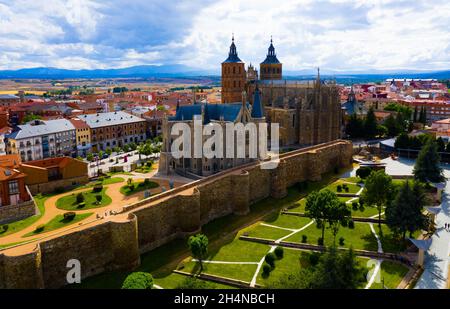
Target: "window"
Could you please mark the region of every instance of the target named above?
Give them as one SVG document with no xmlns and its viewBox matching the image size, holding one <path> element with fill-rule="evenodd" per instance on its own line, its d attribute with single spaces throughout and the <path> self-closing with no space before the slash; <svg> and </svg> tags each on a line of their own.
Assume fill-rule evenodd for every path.
<svg viewBox="0 0 450 309">
<path fill-rule="evenodd" d="M 10 195 L 17 194 L 19 193 L 19 189 L 18 182 L 17 180 L 12 180 L 14 181 L 9 181 L 8 184 L 9 193 Z"/>
</svg>

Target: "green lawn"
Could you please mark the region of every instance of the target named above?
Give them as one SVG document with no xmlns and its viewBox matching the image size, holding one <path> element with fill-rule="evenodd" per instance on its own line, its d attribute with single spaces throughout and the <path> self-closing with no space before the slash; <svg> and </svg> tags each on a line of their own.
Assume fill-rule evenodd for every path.
<svg viewBox="0 0 450 309">
<path fill-rule="evenodd" d="M 134 175 L 130 172 L 126 172 L 121 171 L 117 172 L 109 172 L 105 174 L 109 176 L 120 175 L 125 175 L 130 176 Z"/>
<path fill-rule="evenodd" d="M 82 208 L 78 208 L 78 205 L 76 201 L 76 197 L 79 192 L 75 192 L 69 195 L 62 197 L 57 200 L 56 204 L 57 208 L 71 211 L 91 209 L 103 207 L 107 206 L 112 203 L 111 199 L 106 193 L 107 188 L 104 187 L 100 193 L 95 193 L 91 190 L 86 191 L 82 192 L 84 198 L 85 206 Z M 100 204 L 98 204 L 95 196 L 100 194 L 102 195 L 102 200 Z"/>
<path fill-rule="evenodd" d="M 44 206 L 45 202 L 48 198 L 52 196 L 53 195 L 42 195 L 40 194 L 34 197 L 34 199 L 40 212 L 38 215 L 32 216 L 23 220 L 22 220 L 7 224 L 8 228 L 5 232 L 1 226 L 0 227 L 0 238 L 11 234 L 16 233 L 24 229 L 33 224 L 40 219 L 45 212 L 45 208 Z"/>
<path fill-rule="evenodd" d="M 275 261 L 275 267 L 270 273 L 268 277 L 264 275 L 261 267 L 260 271 L 257 278 L 257 283 L 263 286 L 270 287 L 288 274 L 297 272 L 304 266 L 308 259 L 304 258 L 309 254 L 298 250 L 284 248 L 284 255 L 282 259 Z"/>
<path fill-rule="evenodd" d="M 154 167 L 152 166 L 142 165 L 144 166 L 139 167 L 134 170 L 134 172 L 141 173 L 145 174 L 150 172 L 154 170 Z"/>
<path fill-rule="evenodd" d="M 216 249 L 210 249 L 210 256 L 206 259 L 211 260 L 219 261 L 248 262 L 257 262 L 267 253 L 269 249 L 268 245 L 261 244 L 240 240 L 239 240 L 237 235 L 236 238 L 231 242 Z"/>
<path fill-rule="evenodd" d="M 78 222 L 87 218 L 93 214 L 91 213 L 88 213 L 84 214 L 77 214 L 74 219 L 70 220 L 65 220 L 63 216 L 64 215 L 59 215 L 54 218 L 45 224 L 44 229 L 40 231 L 34 231 L 26 234 L 22 237 L 28 237 L 48 232 L 59 229 L 66 226 L 74 224 Z"/>
<path fill-rule="evenodd" d="M 351 211 L 352 218 L 353 217 L 370 217 L 376 215 L 378 215 L 378 211 L 376 207 L 366 206 L 364 206 L 364 210 L 362 211 L 360 211 L 359 207 L 357 210 L 353 210 L 352 205 L 352 203 L 347 203 L 348 206 Z M 358 200 L 355 201 L 358 202 Z"/>
<path fill-rule="evenodd" d="M 341 180 L 339 180 L 325 187 L 324 189 L 327 189 L 335 193 L 344 193 L 356 194 L 361 188 L 361 187 L 355 184 L 346 182 L 347 181 Z M 348 193 L 347 191 L 346 191 L 342 188 L 341 192 L 337 192 L 337 188 L 340 184 L 341 188 L 345 183 L 349 189 Z"/>
<path fill-rule="evenodd" d="M 408 272 L 409 268 L 399 263 L 394 262 L 390 261 L 383 261 L 381 265 L 381 271 L 380 278 L 381 282 L 379 283 L 374 282 L 370 288 L 373 289 L 383 289 L 383 283 L 384 281 L 384 286 L 390 289 L 396 289 L 397 287 Z"/>
<path fill-rule="evenodd" d="M 395 253 L 400 252 L 405 250 L 407 246 L 411 244 L 407 239 L 404 243 L 401 239 L 396 238 L 392 232 L 387 225 L 381 224 L 381 233 L 378 224 L 374 224 L 375 231 L 379 235 L 382 245 L 384 252 Z M 413 234 L 413 238 L 417 238 L 422 232 L 418 231 Z M 408 233 L 406 237 L 409 237 Z"/>
<path fill-rule="evenodd" d="M 134 184 L 134 189 L 131 190 L 128 184 L 123 186 L 120 188 L 120 192 L 124 195 L 127 196 L 143 191 L 159 187 L 159 184 L 155 182 L 149 181 L 151 182 L 146 183 L 143 181 L 139 182 L 133 182 Z"/>
<path fill-rule="evenodd" d="M 244 230 L 244 235 L 251 237 L 263 238 L 265 239 L 276 240 L 285 236 L 292 232 L 289 231 L 275 228 L 264 226 L 259 224 L 257 225 L 252 227 Z"/>
<path fill-rule="evenodd" d="M 257 268 L 257 264 L 221 264 L 203 263 L 203 273 L 208 274 L 249 282 L 251 281 L 255 273 Z M 200 272 L 200 267 L 198 262 L 189 261 L 185 265 L 183 271 L 196 274 Z"/>
<path fill-rule="evenodd" d="M 158 278 L 154 277 L 154 283 L 160 286 L 165 289 L 174 289 L 176 288 L 185 281 L 188 277 L 186 276 L 174 273 L 171 273 L 170 275 L 163 277 Z M 234 287 L 209 281 L 202 280 L 200 279 L 196 279 L 198 280 L 205 283 L 206 284 L 206 288 L 211 289 L 234 289 Z"/>
<path fill-rule="evenodd" d="M 113 177 L 109 178 L 105 178 L 102 182 L 103 185 L 108 185 L 118 183 L 124 182 L 125 180 L 124 178 L 120 177 Z"/>
<path fill-rule="evenodd" d="M 263 220 L 264 222 L 265 223 L 276 226 L 293 229 L 300 229 L 311 221 L 309 218 L 290 215 L 278 213 L 274 213 Z"/>
<path fill-rule="evenodd" d="M 377 251 L 378 246 L 377 245 L 376 239 L 371 232 L 369 224 L 365 223 L 361 223 L 355 222 L 355 228 L 351 229 L 342 227 L 340 227 L 339 231 L 336 237 L 336 244 L 339 244 L 339 238 L 344 237 L 344 247 L 348 247 L 353 246 L 354 249 L 360 249 L 364 250 Z M 298 233 L 293 235 L 285 240 L 286 241 L 295 242 L 300 243 L 302 239 L 302 235 L 307 235 L 307 243 L 317 245 L 318 238 L 321 237 L 321 229 L 317 228 L 315 223 L 304 230 Z M 325 229 L 325 245 L 329 246 L 333 244 L 333 236 L 330 229 Z"/>
</svg>

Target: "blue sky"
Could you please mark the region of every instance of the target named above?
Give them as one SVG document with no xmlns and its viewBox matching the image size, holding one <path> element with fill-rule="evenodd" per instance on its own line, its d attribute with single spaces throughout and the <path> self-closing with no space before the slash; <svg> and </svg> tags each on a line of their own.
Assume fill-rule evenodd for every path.
<svg viewBox="0 0 450 309">
<path fill-rule="evenodd" d="M 115 68 L 147 64 L 182 64 L 197 68 L 218 69 L 221 62 L 226 58 L 231 37 L 234 31 L 240 59 L 257 64 L 263 61 L 272 34 L 279 59 L 283 62 L 285 70 L 309 70 L 319 66 L 325 70 L 346 72 L 380 70 L 450 70 L 450 0 L 281 0 L 184 0 L 111 0 L 107 1 L 91 0 L 0 0 L 0 69 L 14 69 L 45 66 L 72 69 Z"/>
</svg>

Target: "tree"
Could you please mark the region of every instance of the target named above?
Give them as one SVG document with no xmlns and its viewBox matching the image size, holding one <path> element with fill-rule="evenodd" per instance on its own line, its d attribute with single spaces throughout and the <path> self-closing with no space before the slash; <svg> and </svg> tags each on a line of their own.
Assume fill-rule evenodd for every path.
<svg viewBox="0 0 450 309">
<path fill-rule="evenodd" d="M 202 261 L 207 257 L 208 251 L 208 239 L 205 235 L 201 234 L 197 234 L 197 235 L 189 237 L 188 242 L 188 246 L 191 252 L 192 256 L 198 260 L 200 265 L 200 269 L 202 272 L 203 268 L 203 265 Z"/>
<path fill-rule="evenodd" d="M 414 109 L 413 122 L 417 122 L 418 120 L 418 108 L 416 105 Z"/>
<path fill-rule="evenodd" d="M 394 116 L 391 113 L 386 119 L 384 123 L 384 126 L 387 128 L 389 137 L 390 136 L 396 136 L 400 133 L 399 126 Z"/>
<path fill-rule="evenodd" d="M 384 207 L 387 203 L 393 192 L 392 178 L 383 171 L 385 170 L 377 170 L 379 171 L 374 171 L 366 178 L 365 183 L 365 187 L 362 196 L 364 200 L 365 204 L 377 207 L 379 218 L 379 225 L 381 228 L 381 213 Z"/>
<path fill-rule="evenodd" d="M 102 195 L 98 195 L 94 196 L 96 197 L 97 204 L 100 205 L 102 201 Z"/>
<path fill-rule="evenodd" d="M 318 227 L 322 230 L 321 238 L 324 242 L 324 238 L 326 223 L 334 222 L 336 215 L 336 209 L 340 207 L 340 202 L 336 194 L 326 189 L 321 191 L 315 191 L 308 195 L 306 203 L 305 211 L 305 215 L 310 218 L 315 219 Z"/>
<path fill-rule="evenodd" d="M 438 150 L 438 152 L 445 152 L 446 146 L 446 145 L 443 139 L 441 138 L 443 137 L 440 137 L 436 139 L 437 146 Z"/>
<path fill-rule="evenodd" d="M 28 114 L 26 114 L 22 120 L 21 124 L 25 124 L 29 122 L 34 120 L 38 120 L 42 119 L 42 117 L 38 115 L 36 115 L 32 113 Z"/>
<path fill-rule="evenodd" d="M 82 193 L 78 193 L 76 197 L 76 201 L 78 205 L 79 204 L 85 201 L 84 195 Z"/>
<path fill-rule="evenodd" d="M 428 139 L 428 140 L 419 153 L 414 167 L 413 172 L 415 179 L 424 182 L 441 182 L 445 180 L 442 169 L 440 166 L 440 158 L 438 152 L 437 153 L 438 147 L 436 141 L 432 139 Z"/>
<path fill-rule="evenodd" d="M 335 245 L 336 240 L 336 236 L 338 232 L 341 225 L 346 226 L 349 219 L 351 219 L 351 212 L 350 210 L 345 203 L 340 202 L 338 203 L 334 203 L 330 204 L 330 206 L 327 212 L 327 216 L 326 220 L 332 232 L 334 239 L 333 241 Z"/>
<path fill-rule="evenodd" d="M 127 276 L 122 285 L 122 289 L 152 289 L 153 285 L 153 278 L 150 273 L 140 272 L 134 272 Z"/>
<path fill-rule="evenodd" d="M 409 149 L 410 147 L 410 139 L 407 133 L 403 132 L 397 137 L 394 146 L 396 149 Z"/>
<path fill-rule="evenodd" d="M 425 190 L 422 184 L 416 181 L 411 185 L 409 181 L 406 181 L 401 187 L 393 203 L 386 208 L 386 222 L 390 229 L 396 233 L 402 235 L 402 239 L 405 240 L 407 231 L 411 234 L 420 229 L 424 229 L 427 224 L 427 217 L 422 213 L 426 200 Z"/>
<path fill-rule="evenodd" d="M 359 118 L 356 114 L 352 114 L 349 118 L 348 122 L 345 129 L 346 130 L 346 134 L 350 136 L 351 138 L 355 138 L 362 137 L 364 134 L 364 124 L 363 120 Z"/>
<path fill-rule="evenodd" d="M 376 137 L 377 133 L 377 123 L 373 108 L 371 107 L 367 113 L 366 118 L 364 124 L 364 132 L 366 137 L 368 138 L 372 138 Z"/>
<path fill-rule="evenodd" d="M 88 153 L 87 156 L 87 160 L 91 162 L 93 161 L 94 157 L 92 153 Z"/>
<path fill-rule="evenodd" d="M 111 148 L 107 148 L 105 151 L 106 154 L 111 155 L 112 151 Z"/>
</svg>

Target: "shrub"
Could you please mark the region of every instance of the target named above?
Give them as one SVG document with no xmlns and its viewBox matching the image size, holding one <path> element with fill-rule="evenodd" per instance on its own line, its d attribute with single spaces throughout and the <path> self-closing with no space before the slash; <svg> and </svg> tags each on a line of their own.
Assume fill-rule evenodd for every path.
<svg viewBox="0 0 450 309">
<path fill-rule="evenodd" d="M 362 196 L 360 196 L 359 201 L 360 206 L 363 206 L 364 204 L 364 200 Z"/>
<path fill-rule="evenodd" d="M 344 246 L 344 241 L 345 241 L 344 237 L 340 237 L 339 240 L 339 244 L 340 246 Z"/>
<path fill-rule="evenodd" d="M 354 221 L 353 220 L 349 220 L 348 224 L 348 228 L 350 229 L 354 229 Z"/>
<path fill-rule="evenodd" d="M 130 184 L 128 185 L 129 191 L 134 191 L 135 187 L 135 184 L 131 183 L 133 184 Z"/>
<path fill-rule="evenodd" d="M 275 267 L 275 263 L 276 257 L 274 253 L 271 252 L 269 253 L 265 256 L 265 262 L 273 268 Z"/>
<path fill-rule="evenodd" d="M 262 267 L 263 273 L 264 275 L 268 276 L 270 273 L 272 269 L 272 268 L 269 264 L 265 263 L 264 263 Z"/>
<path fill-rule="evenodd" d="M 361 177 L 359 178 L 364 179 L 368 177 L 372 171 L 372 169 L 368 167 L 360 167 L 356 172 L 356 176 Z"/>
<path fill-rule="evenodd" d="M 282 259 L 284 255 L 284 249 L 282 247 L 278 246 L 277 246 L 274 251 L 275 254 L 278 259 Z"/>
<path fill-rule="evenodd" d="M 359 206 L 357 202 L 353 201 L 355 202 L 352 202 L 352 209 L 355 211 L 357 211 Z"/>
<path fill-rule="evenodd" d="M 85 199 L 83 194 L 82 193 L 78 193 L 76 196 L 76 200 L 77 204 L 79 204 L 83 202 L 84 202 Z"/>
<path fill-rule="evenodd" d="M 362 212 L 364 212 L 365 208 L 363 205 L 360 205 L 359 207 L 359 211 Z"/>
<path fill-rule="evenodd" d="M 93 192 L 96 193 L 98 193 L 102 191 L 103 189 L 103 185 L 101 184 L 96 184 L 93 188 Z"/>
<path fill-rule="evenodd" d="M 147 163 L 146 161 L 146 166 L 150 168 L 152 167 L 153 162 L 152 161 L 148 161 Z"/>
<path fill-rule="evenodd" d="M 63 214 L 64 220 L 67 221 L 71 221 L 75 218 L 76 214 L 75 212 L 67 212 Z"/>
<path fill-rule="evenodd" d="M 316 252 L 312 252 L 314 253 L 309 254 L 309 261 L 311 265 L 312 266 L 316 266 L 318 263 L 320 258 L 320 254 Z"/>
<path fill-rule="evenodd" d="M 144 183 L 144 185 L 146 185 L 150 184 L 150 179 L 149 178 L 145 178 Z"/>
<path fill-rule="evenodd" d="M 347 192 L 349 192 L 349 187 L 347 186 L 344 187 L 345 192 L 349 193 Z"/>
<path fill-rule="evenodd" d="M 77 208 L 80 208 L 78 209 L 83 208 L 86 206 L 86 203 L 84 202 L 80 203 L 77 205 Z"/>
<path fill-rule="evenodd" d="M 343 186 L 339 185 L 337 187 L 337 192 L 342 192 L 342 187 Z"/>
<path fill-rule="evenodd" d="M 35 229 L 35 232 L 39 233 L 37 232 L 42 232 L 44 230 L 45 226 L 46 225 L 40 224 L 42 225 L 38 225 Z"/>
<path fill-rule="evenodd" d="M 307 243 L 307 235 L 302 235 L 302 239 L 301 242 L 303 243 Z"/>
<path fill-rule="evenodd" d="M 131 274 L 125 279 L 125 280 L 122 285 L 122 289 L 151 289 L 153 286 L 153 278 L 150 273 L 140 272 L 135 272 Z"/>
<path fill-rule="evenodd" d="M 102 195 L 97 195 L 95 196 L 97 203 L 97 204 L 101 204 L 102 199 Z"/>
<path fill-rule="evenodd" d="M 3 233 L 7 231 L 9 227 L 9 226 L 10 225 L 6 224 L 2 226 L 1 229 L 1 230 Z"/>
<path fill-rule="evenodd" d="M 319 237 L 318 240 L 318 244 L 319 246 L 323 246 L 324 245 L 324 241 L 322 237 Z"/>
</svg>

